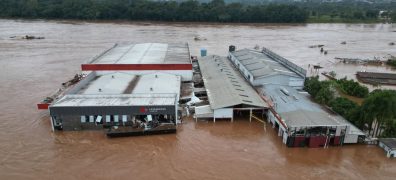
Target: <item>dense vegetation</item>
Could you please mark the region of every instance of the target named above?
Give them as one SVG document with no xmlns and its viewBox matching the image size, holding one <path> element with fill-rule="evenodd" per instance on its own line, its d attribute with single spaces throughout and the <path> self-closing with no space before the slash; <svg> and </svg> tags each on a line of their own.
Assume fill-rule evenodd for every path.
<svg viewBox="0 0 396 180">
<path fill-rule="evenodd" d="M 339 2 L 325 2 L 318 0 L 308 0 L 300 2 L 295 2 L 291 0 L 279 0 L 275 1 L 259 0 L 249 0 L 245 1 L 231 0 L 226 0 L 227 4 L 222 0 L 175 0 L 171 1 L 159 0 L 0 0 L 0 17 L 11 18 L 35 18 L 58 19 L 76 19 L 99 20 L 113 20 L 117 19 L 126 20 L 174 21 L 211 22 L 248 22 L 289 23 L 314 22 L 378 22 L 391 20 L 396 21 L 396 2 L 377 1 L 370 3 L 352 0 L 347 0 Z"/>
<path fill-rule="evenodd" d="M 101 19 L 105 20 L 110 19 L 139 20 L 166 21 L 193 21 L 216 22 L 258 22 L 281 23 L 290 23 L 305 22 L 308 17 L 308 12 L 301 8 L 295 5 L 285 4 L 251 5 L 245 5 L 238 3 L 225 4 L 223 0 L 214 0 L 208 3 L 200 3 L 197 1 L 184 1 L 179 3 L 174 1 L 160 1 L 138 0 L 0 0 L 0 17 L 42 18 L 53 19 L 81 19 L 94 20 Z"/>
<path fill-rule="evenodd" d="M 388 59 L 387 64 L 391 66 L 396 67 L 396 57 L 392 57 Z"/>
<path fill-rule="evenodd" d="M 369 93 L 369 91 L 367 87 L 361 85 L 353 80 L 347 80 L 346 76 L 345 78 L 344 78 L 337 80 L 336 81 L 338 85 L 339 88 L 344 92 L 349 95 L 361 98 L 367 97 L 367 96 Z"/>
<path fill-rule="evenodd" d="M 298 6 L 303 8 L 310 12 L 310 21 L 319 22 L 373 22 L 388 21 L 391 19 L 396 20 L 396 2 L 389 2 L 375 1 L 371 3 L 366 2 L 349 0 L 350 1 L 332 2 L 319 2 L 301 3 L 297 3 Z"/>
<path fill-rule="evenodd" d="M 344 117 L 352 123 L 363 130 L 367 130 L 369 134 L 375 137 L 379 136 L 382 137 L 396 137 L 396 91 L 392 90 L 376 90 L 368 94 L 361 106 L 350 100 L 342 97 L 336 97 L 334 89 L 336 85 L 330 81 L 319 81 L 318 77 L 313 77 L 311 78 L 307 78 L 305 84 L 305 90 L 311 94 L 315 100 L 328 106 L 334 111 Z"/>
</svg>

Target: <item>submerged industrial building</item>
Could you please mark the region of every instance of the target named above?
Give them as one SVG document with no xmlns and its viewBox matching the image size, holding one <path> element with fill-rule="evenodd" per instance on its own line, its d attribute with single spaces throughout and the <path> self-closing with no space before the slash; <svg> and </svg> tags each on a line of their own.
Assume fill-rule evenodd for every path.
<svg viewBox="0 0 396 180">
<path fill-rule="evenodd" d="M 53 130 L 74 130 L 107 129 L 106 135 L 111 136 L 138 135 L 176 132 L 176 125 L 181 122 L 181 116 L 189 116 L 189 111 L 194 112 L 194 119 L 211 119 L 214 123 L 218 119 L 229 119 L 233 121 L 236 114 L 248 115 L 250 122 L 253 118 L 262 122 L 266 121 L 272 124 L 285 144 L 290 147 L 325 147 L 331 145 L 341 145 L 345 143 L 357 143 L 365 134 L 339 115 L 324 107 L 311 101 L 309 94 L 302 90 L 307 72 L 302 68 L 265 48 L 261 51 L 250 49 L 235 50 L 235 46 L 230 46 L 228 57 L 222 57 L 214 55 L 206 56 L 206 51 L 200 59 L 192 57 L 187 44 L 142 43 L 144 44 L 117 44 L 81 66 L 84 75 L 77 75 L 74 79 L 63 84 L 64 88 L 53 96 L 48 98 L 42 103 L 38 104 L 38 109 L 49 109 L 51 122 Z"/>
<path fill-rule="evenodd" d="M 66 88 L 63 92 L 52 98 L 53 102 L 42 103 L 37 106 L 42 109 L 49 108 L 53 130 L 79 130 L 108 128 L 107 136 L 138 135 L 158 132 L 164 133 L 177 131 L 175 126 L 180 120 L 178 109 L 182 84 L 192 80 L 192 66 L 188 44 L 142 43 L 144 44 L 117 44 L 91 60 L 88 64 L 82 64 L 82 70 L 85 75 L 77 82 Z M 191 98 L 189 93 L 183 93 Z"/>
<path fill-rule="evenodd" d="M 274 127 L 278 128 L 278 135 L 282 137 L 284 143 L 291 147 L 300 147 L 304 146 L 315 147 L 319 147 L 331 145 L 340 145 L 346 143 L 358 143 L 359 137 L 363 138 L 365 134 L 349 122 L 339 115 L 324 107 L 311 101 L 309 94 L 303 90 L 304 82 L 306 75 L 306 71 L 302 68 L 282 57 L 265 48 L 260 51 L 248 49 L 244 49 L 235 51 L 235 47 L 231 46 L 228 58 L 246 79 L 255 87 L 257 91 L 270 106 L 267 116 L 268 122 L 272 123 Z"/>
</svg>

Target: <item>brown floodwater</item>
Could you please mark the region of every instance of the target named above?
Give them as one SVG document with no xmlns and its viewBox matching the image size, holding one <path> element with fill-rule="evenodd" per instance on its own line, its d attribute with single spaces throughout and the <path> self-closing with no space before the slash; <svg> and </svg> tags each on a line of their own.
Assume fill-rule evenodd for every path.
<svg viewBox="0 0 396 180">
<path fill-rule="evenodd" d="M 226 121 L 212 122 L 185 120 L 183 125 L 179 126 L 177 134 L 109 139 L 100 131 L 72 132 L 51 132 L 48 112 L 36 110 L 36 103 L 57 90 L 61 83 L 66 81 L 79 72 L 80 64 L 87 61 L 116 42 L 189 42 L 192 54 L 199 55 L 200 48 L 207 48 L 209 53 L 225 55 L 230 44 L 235 45 L 239 48 L 251 48 L 256 45 L 268 47 L 283 56 L 304 67 L 310 64 L 322 64 L 326 70 L 335 70 L 339 76 L 353 77 L 356 71 L 361 70 L 388 72 L 392 70 L 385 67 L 333 64 L 335 57 L 363 58 L 382 57 L 388 54 L 396 55 L 396 46 L 387 45 L 392 41 L 396 41 L 396 25 L 382 24 L 318 24 L 296 25 L 240 25 L 194 24 L 182 23 L 178 24 L 152 23 L 95 23 L 63 21 L 0 20 L 0 179 L 225 179 L 318 179 L 394 179 L 396 175 L 396 161 L 386 158 L 383 150 L 375 146 L 361 145 L 347 145 L 343 147 L 331 147 L 327 149 L 287 148 L 271 127 L 264 127 L 258 122 L 250 122 L 241 118 L 233 123 Z M 26 40 L 8 39 L 12 36 L 26 35 L 45 36 L 45 40 Z M 330 54 L 324 55 L 318 51 L 307 46 L 323 43 Z M 195 35 L 200 35 L 208 40 L 193 41 Z M 341 45 L 341 41 L 347 41 L 347 45 Z"/>
</svg>

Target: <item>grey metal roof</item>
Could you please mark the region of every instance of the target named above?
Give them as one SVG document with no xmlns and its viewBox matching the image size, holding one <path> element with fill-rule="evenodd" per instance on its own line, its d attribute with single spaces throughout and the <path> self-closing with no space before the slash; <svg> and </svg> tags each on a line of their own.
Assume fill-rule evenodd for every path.
<svg viewBox="0 0 396 180">
<path fill-rule="evenodd" d="M 249 49 L 243 49 L 231 53 L 254 77 L 254 79 L 256 79 L 279 74 L 284 75 L 296 77 L 301 77 L 301 75 L 295 72 L 288 68 L 284 65 L 277 61 L 273 58 L 268 55 L 258 51 Z"/>
<path fill-rule="evenodd" d="M 321 126 L 351 126 L 349 134 L 353 134 L 364 135 L 364 133 L 349 122 L 339 115 L 326 109 L 321 105 L 318 104 L 311 101 L 308 93 L 304 92 L 300 92 L 291 87 L 267 84 L 259 88 L 262 93 L 271 100 L 277 113 L 280 115 L 288 127 L 298 127 Z M 282 88 L 287 91 L 289 95 L 287 95 L 281 91 Z"/>
<path fill-rule="evenodd" d="M 226 57 L 212 56 L 202 57 L 198 60 L 205 86 L 207 90 L 208 98 L 212 109 L 216 109 L 235 106 L 238 105 L 245 105 L 254 107 L 258 107 L 267 108 L 268 106 L 261 98 L 253 88 L 240 74 L 232 65 L 230 61 Z"/>
<path fill-rule="evenodd" d="M 116 44 L 116 45 L 99 56 L 94 58 L 90 63 L 95 64 L 191 64 L 190 56 L 189 47 L 187 43 L 182 43 L 178 44 L 174 43 L 173 44 L 157 43 L 143 43 L 139 44 Z"/>
<path fill-rule="evenodd" d="M 395 150 L 396 148 L 396 138 L 381 138 L 378 140 L 387 146 L 387 147 L 393 150 Z"/>
</svg>

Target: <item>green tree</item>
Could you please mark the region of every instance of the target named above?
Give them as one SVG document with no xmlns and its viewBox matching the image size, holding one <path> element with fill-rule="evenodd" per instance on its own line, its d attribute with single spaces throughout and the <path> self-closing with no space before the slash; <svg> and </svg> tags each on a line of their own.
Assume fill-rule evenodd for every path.
<svg viewBox="0 0 396 180">
<path fill-rule="evenodd" d="M 352 110 L 353 110 L 359 106 L 354 102 L 348 99 L 342 97 L 338 97 L 334 99 L 329 103 L 332 109 L 336 112 L 342 116 L 347 117 L 349 117 Z"/>
<path fill-rule="evenodd" d="M 389 132 L 394 130 L 392 128 L 395 122 L 396 114 L 396 91 L 392 90 L 376 90 L 371 93 L 364 101 L 362 105 L 361 111 L 363 119 L 370 127 L 371 125 L 370 132 L 373 129 L 375 133 L 374 132 L 373 136 L 378 136 L 380 132 L 381 127 L 387 127 Z M 377 122 L 379 125 L 374 130 L 373 127 L 373 122 Z"/>
</svg>

